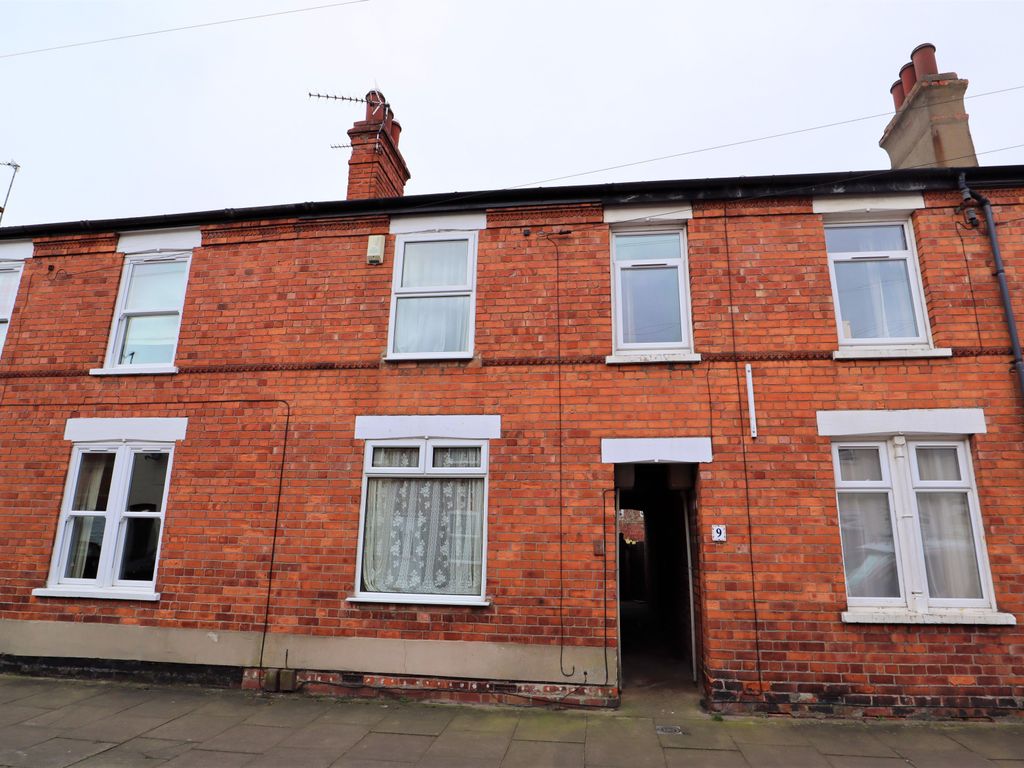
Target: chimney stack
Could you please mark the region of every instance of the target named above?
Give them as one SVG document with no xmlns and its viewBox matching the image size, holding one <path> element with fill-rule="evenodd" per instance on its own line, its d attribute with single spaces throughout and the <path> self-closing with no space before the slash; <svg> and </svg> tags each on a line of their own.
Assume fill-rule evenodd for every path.
<svg viewBox="0 0 1024 768">
<path fill-rule="evenodd" d="M 352 149 L 349 165 L 347 200 L 401 197 L 410 174 L 398 146 L 401 129 L 383 95 L 379 90 L 372 90 L 366 96 L 366 114 L 364 120 L 356 122 L 348 132 Z"/>
<path fill-rule="evenodd" d="M 900 69 L 899 78 L 890 88 L 896 113 L 885 129 L 879 144 L 889 154 L 892 169 L 916 167 L 974 167 L 978 164 L 963 101 L 968 81 L 959 78 L 955 72 L 939 73 L 935 57 L 935 46 L 928 42 L 916 47 L 911 54 L 911 60 Z"/>
</svg>

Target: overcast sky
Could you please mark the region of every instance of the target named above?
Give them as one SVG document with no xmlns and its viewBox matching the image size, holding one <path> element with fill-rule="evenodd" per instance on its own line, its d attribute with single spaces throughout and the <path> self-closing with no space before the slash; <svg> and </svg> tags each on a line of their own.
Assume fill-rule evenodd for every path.
<svg viewBox="0 0 1024 768">
<path fill-rule="evenodd" d="M 308 90 L 360 97 L 374 85 L 384 92 L 404 130 L 400 145 L 412 173 L 407 194 L 573 183 L 794 173 L 887 168 L 888 159 L 877 143 L 888 117 L 558 181 L 548 179 L 893 110 L 888 89 L 917 43 L 934 42 L 940 69 L 970 79 L 969 96 L 1024 85 L 1020 56 L 1024 2 L 869 0 L 762 1 L 606 0 L 382 0 L 28 55 L 10 55 L 33 49 L 325 4 L 328 0 L 0 0 L 0 159 L 21 163 L 2 226 L 336 199 L 345 195 L 349 150 L 331 149 L 363 111 L 361 105 L 310 100 Z M 1024 143 L 1024 88 L 966 101 L 978 153 Z M 979 156 L 983 165 L 1024 164 L 1024 147 Z M 0 203 L 11 174 L 0 166 Z"/>
</svg>

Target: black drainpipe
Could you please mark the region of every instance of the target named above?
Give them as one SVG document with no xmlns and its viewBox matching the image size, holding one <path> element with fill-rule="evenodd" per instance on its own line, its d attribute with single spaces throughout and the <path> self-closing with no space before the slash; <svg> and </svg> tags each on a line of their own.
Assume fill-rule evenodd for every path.
<svg viewBox="0 0 1024 768">
<path fill-rule="evenodd" d="M 1002 301 L 1009 332 L 1014 363 L 1022 395 L 1024 395 L 1024 360 L 1009 292 L 994 219 L 990 201 L 983 195 L 970 189 L 967 184 L 965 172 L 959 175 L 959 188 L 962 194 L 964 203 L 968 203 L 972 200 L 980 204 L 984 215 L 994 261 L 995 275 L 998 281 Z M 976 218 L 972 224 L 976 224 Z"/>
</svg>

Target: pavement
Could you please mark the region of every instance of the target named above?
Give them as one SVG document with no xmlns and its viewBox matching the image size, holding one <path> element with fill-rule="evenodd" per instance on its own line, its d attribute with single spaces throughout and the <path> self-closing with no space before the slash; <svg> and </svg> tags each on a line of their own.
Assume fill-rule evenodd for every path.
<svg viewBox="0 0 1024 768">
<path fill-rule="evenodd" d="M 1005 723 L 802 720 L 797 719 L 714 717 L 700 710 L 694 691 L 628 698 L 617 712 L 439 705 L 394 701 L 315 698 L 297 694 L 264 695 L 239 691 L 0 675 L 0 765 L 29 768 L 165 766 L 169 768 L 319 768 L 478 767 L 523 768 L 568 767 L 676 768 L 680 766 L 821 768 L 967 768 L 1024 766 L 1024 718 Z"/>
</svg>

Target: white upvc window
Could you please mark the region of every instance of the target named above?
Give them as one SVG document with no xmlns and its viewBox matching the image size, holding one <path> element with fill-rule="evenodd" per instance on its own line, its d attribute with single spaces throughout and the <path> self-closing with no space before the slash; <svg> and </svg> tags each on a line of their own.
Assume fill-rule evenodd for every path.
<svg viewBox="0 0 1024 768">
<path fill-rule="evenodd" d="M 173 443 L 133 441 L 74 445 L 53 553 L 47 587 L 34 593 L 43 596 L 74 596 L 153 600 L 159 597 L 155 592 L 160 546 L 172 461 Z"/>
<path fill-rule="evenodd" d="M 399 235 L 396 239 L 396 252 L 389 329 L 387 359 L 417 359 L 472 358 L 474 346 L 475 301 L 477 236 L 474 232 L 447 232 L 443 233 Z"/>
<path fill-rule="evenodd" d="M 825 228 L 826 242 L 840 346 L 849 348 L 880 347 L 929 347 L 931 342 L 912 230 L 906 219 L 897 221 L 860 222 L 829 225 Z"/>
<path fill-rule="evenodd" d="M 968 443 L 958 439 L 912 440 L 899 435 L 883 440 L 835 441 L 832 448 L 849 613 L 843 617 L 855 621 L 857 610 L 876 609 L 913 614 L 953 615 L 956 611 L 995 612 L 995 603 Z"/>
<path fill-rule="evenodd" d="M 616 354 L 622 356 L 638 356 L 660 353 L 690 353 L 693 349 L 685 234 L 682 229 L 619 231 L 612 233 L 613 303 L 614 346 Z"/>
<path fill-rule="evenodd" d="M 0 354 L 4 347 L 24 265 L 19 261 L 11 261 L 9 262 L 0 262 Z"/>
<path fill-rule="evenodd" d="M 417 439 L 367 440 L 366 446 L 355 594 L 348 599 L 355 601 L 469 605 L 485 605 L 486 561 L 488 440 L 421 438 Z"/>
<path fill-rule="evenodd" d="M 149 253 L 126 256 L 104 368 L 92 373 L 172 373 L 176 371 L 173 365 L 177 346 L 191 255 L 191 251 Z"/>
</svg>

